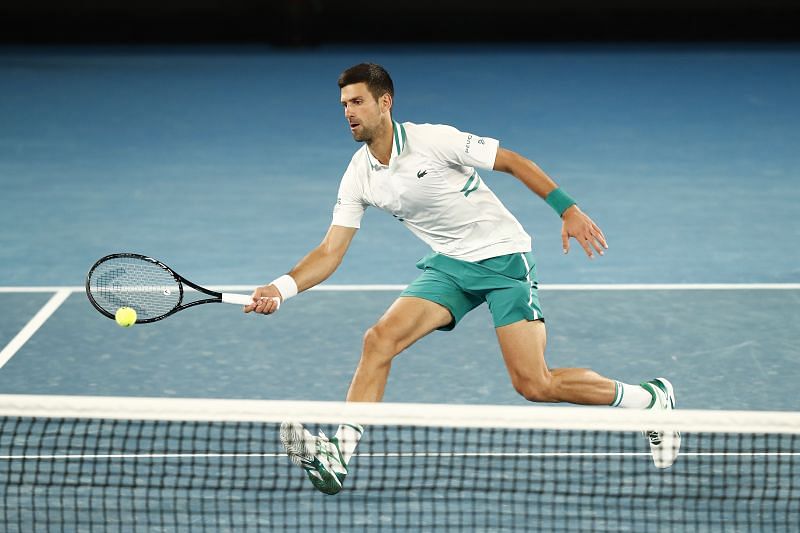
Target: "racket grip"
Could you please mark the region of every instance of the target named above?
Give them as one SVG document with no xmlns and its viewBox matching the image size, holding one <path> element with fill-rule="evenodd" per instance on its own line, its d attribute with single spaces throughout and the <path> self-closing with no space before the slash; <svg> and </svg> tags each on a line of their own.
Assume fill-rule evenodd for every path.
<svg viewBox="0 0 800 533">
<path fill-rule="evenodd" d="M 222 293 L 222 302 L 232 304 L 247 306 L 253 303 L 253 298 L 249 295 L 233 293 Z M 281 301 L 277 298 L 273 298 L 279 306 Z"/>
</svg>

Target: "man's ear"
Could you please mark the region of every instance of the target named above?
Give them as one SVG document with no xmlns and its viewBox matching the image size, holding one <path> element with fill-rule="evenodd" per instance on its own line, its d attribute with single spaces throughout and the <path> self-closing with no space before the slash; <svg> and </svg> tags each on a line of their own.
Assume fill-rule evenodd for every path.
<svg viewBox="0 0 800 533">
<path fill-rule="evenodd" d="M 392 96 L 388 93 L 384 93 L 381 97 L 380 102 L 382 112 L 385 112 L 391 109 L 393 102 Z"/>
</svg>

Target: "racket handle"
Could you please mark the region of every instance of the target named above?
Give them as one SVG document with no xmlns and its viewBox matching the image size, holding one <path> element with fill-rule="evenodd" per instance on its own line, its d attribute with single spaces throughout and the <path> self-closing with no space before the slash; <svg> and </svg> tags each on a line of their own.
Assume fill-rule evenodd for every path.
<svg viewBox="0 0 800 533">
<path fill-rule="evenodd" d="M 222 303 L 226 303 L 246 306 L 252 304 L 254 299 L 249 295 L 233 293 L 222 293 Z M 280 300 L 277 298 L 272 298 L 276 300 L 276 304 L 280 305 Z"/>
</svg>

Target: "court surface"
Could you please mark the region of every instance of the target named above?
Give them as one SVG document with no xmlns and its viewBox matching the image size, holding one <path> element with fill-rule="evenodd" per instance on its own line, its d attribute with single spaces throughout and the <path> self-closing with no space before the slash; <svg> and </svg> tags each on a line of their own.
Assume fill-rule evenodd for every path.
<svg viewBox="0 0 800 533">
<path fill-rule="evenodd" d="M 484 179 L 533 236 L 549 336 L 548 361 L 551 366 L 586 366 L 623 381 L 636 382 L 662 375 L 675 383 L 680 408 L 793 410 L 800 365 L 797 339 L 800 269 L 800 151 L 800 49 L 795 47 L 689 46 L 512 47 L 475 45 L 431 48 L 325 48 L 297 51 L 257 48 L 0 48 L 0 349 L 6 347 L 0 378 L 1 393 L 342 400 L 358 358 L 362 335 L 417 272 L 413 265 L 427 250 L 392 217 L 371 208 L 346 259 L 327 286 L 358 285 L 346 291 L 312 291 L 295 298 L 274 317 L 245 316 L 234 306 L 201 306 L 156 324 L 124 330 L 94 311 L 80 290 L 86 272 L 97 257 L 116 251 L 133 251 L 156 256 L 193 281 L 210 286 L 235 285 L 244 292 L 285 272 L 321 239 L 328 226 L 339 180 L 355 148 L 339 108 L 336 78 L 341 70 L 364 59 L 384 63 L 396 81 L 395 118 L 401 121 L 445 123 L 488 137 L 533 159 L 557 180 L 603 228 L 610 246 L 607 256 L 590 262 L 575 246 L 568 256 L 561 255 L 558 217 L 510 176 L 483 171 Z M 454 332 L 429 335 L 395 361 L 385 400 L 523 405 L 509 384 L 485 305 L 468 316 Z M 19 334 L 44 307 L 31 326 L 41 326 L 28 338 Z"/>
</svg>

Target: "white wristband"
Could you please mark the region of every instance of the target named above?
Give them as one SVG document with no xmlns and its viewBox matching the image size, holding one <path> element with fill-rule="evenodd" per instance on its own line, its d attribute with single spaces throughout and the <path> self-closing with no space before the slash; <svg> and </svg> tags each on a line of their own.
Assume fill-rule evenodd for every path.
<svg viewBox="0 0 800 533">
<path fill-rule="evenodd" d="M 290 275 L 286 274 L 272 281 L 270 284 L 275 286 L 279 291 L 284 302 L 298 293 L 298 288 L 296 282 Z"/>
</svg>

